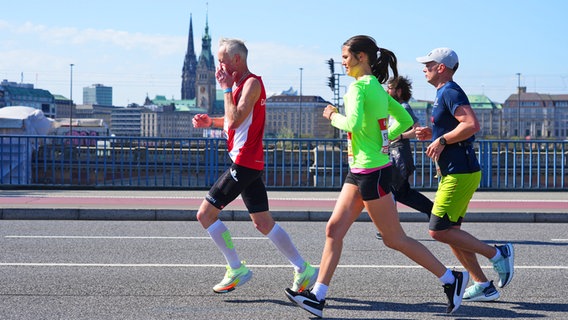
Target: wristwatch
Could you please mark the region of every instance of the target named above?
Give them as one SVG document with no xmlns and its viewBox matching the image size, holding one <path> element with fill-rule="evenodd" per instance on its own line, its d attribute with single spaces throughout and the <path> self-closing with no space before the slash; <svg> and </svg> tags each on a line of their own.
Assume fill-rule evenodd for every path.
<svg viewBox="0 0 568 320">
<path fill-rule="evenodd" d="M 440 137 L 439 141 L 440 145 L 444 145 L 444 147 L 447 143 L 446 139 L 445 139 L 443 135 L 442 137 Z"/>
</svg>

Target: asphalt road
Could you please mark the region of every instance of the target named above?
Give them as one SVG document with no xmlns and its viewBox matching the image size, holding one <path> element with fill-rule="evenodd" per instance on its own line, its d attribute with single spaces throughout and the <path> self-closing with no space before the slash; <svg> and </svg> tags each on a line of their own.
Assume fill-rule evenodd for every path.
<svg viewBox="0 0 568 320">
<path fill-rule="evenodd" d="M 309 314 L 290 303 L 282 291 L 292 283 L 292 268 L 268 240 L 255 230 L 249 222 L 227 221 L 242 259 L 246 261 L 255 275 L 250 282 L 230 293 L 222 295 L 214 294 L 211 287 L 224 275 L 224 260 L 201 226 L 195 221 L 75 221 L 0 220 L 0 319 L 243 319 L 310 319 Z M 324 316 L 329 319 L 565 319 L 568 315 L 568 231 L 565 223 L 468 223 L 463 228 L 491 244 L 512 241 L 516 251 L 516 271 L 512 283 L 501 291 L 501 299 L 495 302 L 464 303 L 456 313 L 450 316 L 445 315 L 445 297 L 437 279 L 401 254 L 387 248 L 375 238 L 373 226 L 366 222 L 356 222 L 345 240 L 343 257 L 331 284 Z M 319 264 L 324 238 L 325 222 L 279 222 L 289 232 L 304 257 L 315 264 Z M 459 265 L 448 248 L 428 238 L 426 223 L 402 223 L 408 234 L 421 241 L 448 266 Z M 487 259 L 479 259 L 491 279 L 497 278 Z"/>
</svg>

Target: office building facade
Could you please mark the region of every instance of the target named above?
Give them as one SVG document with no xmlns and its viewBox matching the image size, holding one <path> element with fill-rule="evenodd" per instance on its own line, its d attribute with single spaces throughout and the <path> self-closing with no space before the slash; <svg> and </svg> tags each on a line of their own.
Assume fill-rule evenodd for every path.
<svg viewBox="0 0 568 320">
<path fill-rule="evenodd" d="M 101 85 L 103 84 L 94 84 L 90 86 L 83 88 L 83 104 L 90 105 L 88 104 L 96 105 L 113 106 L 112 99 L 113 101 L 112 91 L 112 87 Z"/>
</svg>

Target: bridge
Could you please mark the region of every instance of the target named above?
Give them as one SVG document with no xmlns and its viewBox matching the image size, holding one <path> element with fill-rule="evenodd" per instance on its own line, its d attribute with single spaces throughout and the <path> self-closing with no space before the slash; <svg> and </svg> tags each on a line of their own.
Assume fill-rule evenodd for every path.
<svg viewBox="0 0 568 320">
<path fill-rule="evenodd" d="M 125 138 L 94 136 L 44 136 L 2 135 L 0 146 L 1 163 L 0 172 L 0 188 L 22 187 L 83 188 L 115 188 L 138 189 L 144 188 L 207 189 L 231 163 L 226 151 L 226 140 L 218 138 L 198 138 L 176 139 L 131 137 Z M 506 140 L 478 140 L 474 146 L 482 167 L 482 179 L 479 190 L 567 190 L 568 141 L 552 140 L 528 141 Z M 348 169 L 345 139 L 265 139 L 265 180 L 268 189 L 308 190 L 339 190 Z M 420 190 L 436 190 L 438 181 L 434 163 L 423 153 L 429 143 L 413 140 L 411 144 L 417 170 L 410 179 L 411 185 Z"/>
</svg>

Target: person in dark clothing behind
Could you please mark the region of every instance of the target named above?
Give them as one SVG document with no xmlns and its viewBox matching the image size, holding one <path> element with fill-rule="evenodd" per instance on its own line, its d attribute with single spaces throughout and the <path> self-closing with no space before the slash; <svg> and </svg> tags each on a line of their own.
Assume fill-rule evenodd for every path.
<svg viewBox="0 0 568 320">
<path fill-rule="evenodd" d="M 415 138 L 415 128 L 419 126 L 418 120 L 411 107 L 408 102 L 412 95 L 412 82 L 406 77 L 399 76 L 389 79 L 387 86 L 387 92 L 404 107 L 411 116 L 414 122 L 413 126 L 391 142 L 389 148 L 390 158 L 393 165 L 392 187 L 391 188 L 396 201 L 425 214 L 429 217 L 434 203 L 428 198 L 416 190 L 412 189 L 408 180 L 413 173 L 415 169 L 411 146 L 409 139 Z M 381 234 L 377 232 L 377 238 L 381 239 Z"/>
</svg>

